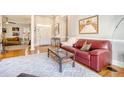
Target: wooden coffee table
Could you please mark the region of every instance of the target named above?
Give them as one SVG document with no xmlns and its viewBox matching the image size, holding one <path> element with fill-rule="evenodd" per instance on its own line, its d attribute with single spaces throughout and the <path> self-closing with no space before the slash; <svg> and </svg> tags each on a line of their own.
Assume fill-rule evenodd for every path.
<svg viewBox="0 0 124 93">
<path fill-rule="evenodd" d="M 48 48 L 48 58 L 50 55 L 51 54 L 55 55 L 56 59 L 57 57 L 57 62 L 59 65 L 59 72 L 62 72 L 62 66 L 63 60 L 69 59 L 74 62 L 72 62 L 72 67 L 75 67 L 75 55 L 74 54 L 69 52 L 65 50 L 60 48 L 55 48 L 57 49 L 53 48 L 55 49 L 51 48 Z"/>
</svg>

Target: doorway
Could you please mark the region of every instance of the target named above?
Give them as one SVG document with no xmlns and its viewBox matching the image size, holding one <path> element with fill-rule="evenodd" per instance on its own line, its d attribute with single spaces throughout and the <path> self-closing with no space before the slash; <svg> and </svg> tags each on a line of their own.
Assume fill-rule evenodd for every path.
<svg viewBox="0 0 124 93">
<path fill-rule="evenodd" d="M 42 25 L 35 27 L 37 28 L 36 33 L 36 45 L 41 46 L 50 45 L 51 39 L 51 33 L 52 35 L 51 29 L 51 25 Z"/>
</svg>

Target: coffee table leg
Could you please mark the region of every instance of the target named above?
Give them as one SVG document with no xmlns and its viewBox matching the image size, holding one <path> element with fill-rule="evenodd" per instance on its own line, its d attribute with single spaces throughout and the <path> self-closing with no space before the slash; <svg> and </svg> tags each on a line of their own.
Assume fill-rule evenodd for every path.
<svg viewBox="0 0 124 93">
<path fill-rule="evenodd" d="M 48 58 L 49 56 L 49 48 L 48 50 Z"/>
<path fill-rule="evenodd" d="M 75 67 L 75 58 L 74 56 L 73 61 L 72 67 Z"/>
<path fill-rule="evenodd" d="M 75 67 L 75 61 L 73 61 L 72 67 Z"/>
<path fill-rule="evenodd" d="M 59 59 L 59 71 L 61 74 L 62 70 L 62 61 L 63 60 Z"/>
</svg>

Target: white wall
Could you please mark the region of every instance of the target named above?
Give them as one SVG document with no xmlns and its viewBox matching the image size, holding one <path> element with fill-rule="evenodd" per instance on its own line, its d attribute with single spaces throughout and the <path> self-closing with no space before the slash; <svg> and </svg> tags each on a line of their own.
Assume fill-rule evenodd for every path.
<svg viewBox="0 0 124 93">
<path fill-rule="evenodd" d="M 123 49 L 124 43 L 124 20 L 122 21 L 121 21 L 120 25 L 118 27 L 114 33 L 113 32 L 113 37 L 115 41 L 113 43 L 113 54 L 114 64 L 117 65 L 124 67 L 124 47 Z M 118 16 L 120 15 L 116 16 L 114 16 L 115 21 L 116 25 L 118 23 L 120 19 L 124 17 L 123 15 Z"/>
<path fill-rule="evenodd" d="M 71 36 L 75 37 L 75 36 L 79 38 L 86 38 L 84 37 L 88 38 L 86 37 L 95 38 L 106 38 L 104 39 L 108 38 L 112 38 L 109 36 L 111 35 L 114 28 L 114 23 L 115 23 L 113 19 L 114 19 L 114 16 L 107 16 L 105 15 L 99 16 L 99 34 L 79 34 L 79 20 L 82 19 L 92 16 L 92 15 L 79 16 L 73 15 L 75 16 L 69 16 L 69 21 L 72 21 L 70 22 L 69 23 L 69 33 L 68 33 L 71 38 Z"/>
<path fill-rule="evenodd" d="M 0 42 L 2 42 L 2 36 L 1 38 L 2 34 L 2 16 L 0 16 Z M 1 54 L 2 47 L 1 43 L 0 46 L 0 52 Z"/>
<path fill-rule="evenodd" d="M 55 24 L 59 23 L 59 29 L 61 40 L 61 41 L 65 41 L 66 37 L 66 16 L 56 16 L 55 19 Z"/>
<path fill-rule="evenodd" d="M 116 30 L 116 32 L 114 32 L 113 37 L 114 35 L 114 39 L 124 40 L 124 20 L 122 20 L 120 24 Z M 118 16 L 114 16 L 115 24 L 116 26 L 117 24 L 117 23 L 121 20 L 119 19 L 124 18 L 124 15 L 116 15 Z"/>
<path fill-rule="evenodd" d="M 2 16 L 0 16 L 0 43 L 2 39 L 1 34 L 2 36 Z"/>
<path fill-rule="evenodd" d="M 51 41 L 51 37 L 53 37 L 53 33 L 54 27 L 53 28 L 54 24 L 54 18 L 51 16 L 35 16 L 35 26 L 37 30 L 35 32 L 35 45 L 49 45 Z M 46 36 L 43 36 L 44 35 Z"/>
<path fill-rule="evenodd" d="M 68 33 L 70 37 L 73 36 L 73 37 L 84 38 L 96 38 L 107 39 L 111 39 L 113 32 L 115 28 L 115 27 L 121 18 L 124 17 L 123 15 L 100 15 L 99 18 L 99 34 L 79 34 L 79 20 L 82 19 L 92 16 L 93 15 L 87 15 L 83 16 L 83 15 L 81 16 L 75 15 L 73 16 L 69 16 L 69 20 L 68 29 L 69 32 Z M 122 39 L 120 37 L 120 35 L 122 35 L 121 33 L 119 36 L 118 34 L 118 39 Z M 124 31 L 120 31 L 123 32 L 124 32 Z M 123 30 L 122 28 L 121 30 Z"/>
<path fill-rule="evenodd" d="M 54 22 L 54 18 L 49 16 L 35 16 L 35 26 L 39 25 L 37 24 L 46 25 L 51 25 L 51 31 L 53 31 L 54 27 L 53 26 Z"/>
<path fill-rule="evenodd" d="M 7 30 L 6 37 L 15 37 L 11 34 L 13 33 L 12 28 L 13 27 L 19 27 L 19 31 L 20 29 L 19 33 L 20 33 L 19 37 L 22 38 L 23 38 L 23 32 L 26 31 L 30 32 L 30 24 L 4 24 L 3 27 L 5 27 Z"/>
</svg>

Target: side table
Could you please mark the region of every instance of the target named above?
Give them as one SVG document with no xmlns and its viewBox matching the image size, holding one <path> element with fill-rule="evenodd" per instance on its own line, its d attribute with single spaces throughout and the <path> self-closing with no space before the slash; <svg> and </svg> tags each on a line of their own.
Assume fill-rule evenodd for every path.
<svg viewBox="0 0 124 93">
<path fill-rule="evenodd" d="M 54 37 L 52 38 L 51 39 L 51 46 L 59 46 L 60 44 L 60 38 Z"/>
</svg>

